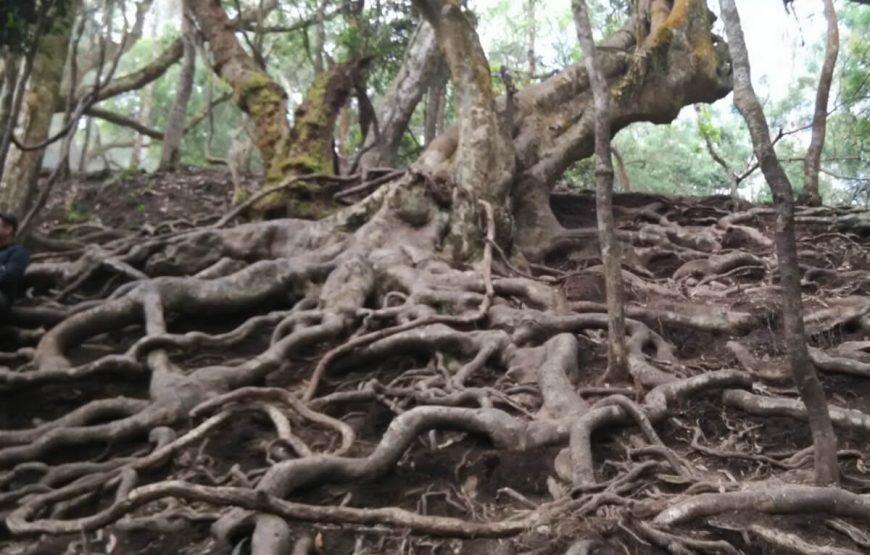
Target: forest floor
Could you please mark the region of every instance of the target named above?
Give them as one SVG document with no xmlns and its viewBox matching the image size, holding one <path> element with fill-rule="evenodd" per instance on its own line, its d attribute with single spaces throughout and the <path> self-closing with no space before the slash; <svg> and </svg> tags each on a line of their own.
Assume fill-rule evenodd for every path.
<svg viewBox="0 0 870 555">
<path fill-rule="evenodd" d="M 806 484 L 811 482 L 811 436 L 799 411 L 751 411 L 737 400 L 724 402 L 722 389 L 709 389 L 675 401 L 654 427 L 665 447 L 659 448 L 635 425 L 597 428 L 591 446 L 599 485 L 581 493 L 569 483 L 571 471 L 559 468 L 565 443 L 506 450 L 477 435 L 445 428 L 420 434 L 386 474 L 370 479 L 325 481 L 293 492 L 292 500 L 306 505 L 357 508 L 390 507 L 477 522 L 509 522 L 550 504 L 601 491 L 559 516 L 499 538 L 464 539 L 417 533 L 381 523 L 294 523 L 294 537 L 311 537 L 313 552 L 335 554 L 547 554 L 582 553 L 870 553 L 869 525 L 816 510 L 789 515 L 734 511 L 696 520 L 664 532 L 647 524 L 660 511 L 694 491 L 731 491 L 740 484 Z M 650 363 L 683 379 L 732 369 L 752 375 L 745 395 L 780 401 L 798 398 L 785 364 L 772 245 L 773 213 L 762 207 L 740 206 L 734 219 L 728 197 L 682 198 L 628 192 L 613 198 L 620 231 L 630 238 L 624 257 L 631 317 L 641 321 L 664 342 L 643 347 Z M 854 493 L 870 493 L 870 234 L 866 228 L 839 225 L 849 210 L 801 209 L 798 228 L 808 330 L 830 404 L 850 411 L 851 423 L 837 426 L 844 486 Z M 148 400 L 148 374 L 125 371 L 120 378 L 98 373 L 75 380 L 19 385 L 12 379 L 0 383 L 0 514 L 5 518 L 29 496 L 52 491 L 85 474 L 73 465 L 84 460 L 96 464 L 143 456 L 149 450 L 142 438 L 111 442 L 66 442 L 24 458 L 9 454 L 25 441 L 15 431 L 50 431 L 50 424 L 95 400 L 116 398 Z M 135 233 L 143 239 L 205 226 L 226 212 L 232 187 L 224 171 L 189 171 L 168 175 L 144 175 L 76 182 L 48 206 L 42 227 L 54 240 L 102 243 Z M 156 502 L 131 509 L 129 516 L 80 533 L 16 535 L 0 526 L 0 554 L 199 554 L 220 552 L 208 528 L 224 508 L 189 500 Z M 469 356 L 448 346 L 435 356 L 427 349 L 405 349 L 347 366 L 322 382 L 329 394 L 347 393 L 346 401 L 321 404 L 323 413 L 351 427 L 356 439 L 346 456 L 368 457 L 395 418 L 424 403 L 413 391 L 418 380 L 455 372 Z M 177 449 L 167 460 L 139 472 L 139 484 L 174 479 L 208 485 L 250 485 L 296 444 L 275 441 L 275 420 L 261 411 L 241 411 L 205 437 Z M 560 296 L 558 317 L 601 309 L 605 290 L 596 246 L 555 249 L 545 263 L 530 269 Z M 543 410 L 536 368 L 508 367 L 485 359 L 465 384 L 512 414 L 532 418 Z M 578 363 L 568 378 L 581 397 L 592 404 L 613 393 L 641 402 L 645 393 L 638 384 L 603 384 L 607 341 L 602 329 L 574 329 Z M 34 286 L 20 308 L 54 310 L 100 297 L 131 278 L 115 268 L 101 268 L 82 280 L 51 281 L 48 270 L 32 277 Z M 240 340 L 172 354 L 174 364 L 191 368 L 253 359 L 269 345 L 273 330 L 263 326 Z M 4 331 L 1 363 L 9 374 L 25 372 L 51 314 L 18 321 L 19 329 Z M 66 354 L 75 368 L 126 350 L 141 336 L 142 326 L 126 326 L 87 339 Z M 297 392 L 332 345 L 314 344 L 295 353 L 263 382 Z M 596 225 L 592 193 L 559 191 L 553 194 L 552 208 L 565 227 L 587 229 Z M 87 492 L 43 511 L 39 518 L 72 519 L 90 516 L 111 504 L 112 494 Z M 194 330 L 219 336 L 244 324 L 251 314 L 237 314 L 217 319 L 207 315 L 170 319 L 169 330 L 178 336 Z M 312 426 L 292 415 L 293 437 L 315 452 L 336 451 L 339 437 L 332 424 Z M 65 257 L 36 252 L 35 263 L 47 266 Z M 69 476 L 44 480 L 49 468 L 69 470 Z M 248 541 L 236 539 L 234 554 L 248 553 Z M 106 413 L 87 422 L 90 427 L 109 420 Z M 575 542 L 581 539 L 599 543 L 594 550 Z M 195 427 L 197 420 L 175 430 L 180 433 Z M 660 249 L 663 235 L 675 248 Z M 620 479 L 634 472 L 637 478 L 619 485 Z M 475 397 L 457 403 L 476 407 Z"/>
</svg>

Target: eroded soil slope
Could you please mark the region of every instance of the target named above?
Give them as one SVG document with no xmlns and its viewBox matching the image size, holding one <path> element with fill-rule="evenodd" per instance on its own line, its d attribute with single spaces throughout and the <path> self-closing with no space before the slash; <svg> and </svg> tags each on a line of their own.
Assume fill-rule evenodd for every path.
<svg viewBox="0 0 870 555">
<path fill-rule="evenodd" d="M 0 553 L 291 553 L 862 553 L 870 549 L 870 449 L 870 221 L 866 212 L 844 209 L 799 209 L 799 242 L 811 352 L 829 396 L 840 442 L 844 497 L 811 484 L 811 439 L 784 361 L 772 240 L 773 212 L 764 206 L 731 208 L 726 198 L 682 199 L 640 194 L 616 195 L 617 218 L 624 243 L 632 374 L 631 383 L 599 383 L 605 368 L 604 284 L 594 236 L 594 197 L 585 193 L 554 193 L 552 204 L 563 224 L 576 232 L 553 246 L 543 264 L 528 264 L 490 251 L 491 267 L 457 269 L 407 253 L 363 260 L 338 254 L 340 248 L 298 223 L 281 221 L 208 229 L 224 212 L 231 185 L 221 172 L 188 173 L 80 183 L 48 211 L 43 230 L 54 250 L 36 254 L 28 291 L 3 333 L 0 376 L 0 510 L 7 522 L 0 532 Z"/>
</svg>

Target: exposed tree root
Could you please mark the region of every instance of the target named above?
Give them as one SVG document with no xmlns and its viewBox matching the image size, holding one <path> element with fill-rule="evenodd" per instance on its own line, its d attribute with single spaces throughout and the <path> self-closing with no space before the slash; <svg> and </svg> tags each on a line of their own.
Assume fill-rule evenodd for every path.
<svg viewBox="0 0 870 555">
<path fill-rule="evenodd" d="M 111 524 L 138 507 L 158 499 L 169 497 L 204 502 L 220 506 L 236 506 L 294 521 L 345 524 L 385 525 L 408 529 L 420 533 L 470 538 L 479 537 L 496 537 L 516 534 L 538 522 L 536 518 L 527 517 L 522 519 L 488 523 L 476 523 L 454 518 L 421 515 L 397 508 L 361 509 L 342 507 L 322 507 L 290 502 L 259 492 L 241 488 L 208 487 L 177 481 L 167 481 L 134 489 L 120 502 L 107 509 L 89 517 L 66 521 L 27 521 L 28 512 L 18 511 L 7 517 L 7 525 L 12 532 L 21 534 L 44 533 L 76 533 L 82 530 L 93 530 Z"/>
<path fill-rule="evenodd" d="M 752 414 L 763 416 L 787 416 L 806 421 L 806 410 L 802 402 L 792 399 L 765 397 L 738 390 L 728 390 L 723 395 L 723 400 L 726 404 L 743 410 Z M 863 430 L 870 430 L 870 415 L 856 410 L 839 408 L 831 406 L 829 408 L 831 419 L 835 426 Z"/>
<path fill-rule="evenodd" d="M 672 506 L 657 515 L 653 521 L 659 524 L 673 526 L 696 519 L 731 511 L 755 511 L 775 514 L 806 513 L 824 513 L 837 516 L 855 518 L 866 522 L 870 517 L 870 497 L 856 494 L 837 488 L 797 485 L 754 484 L 753 489 L 735 492 L 699 494 Z"/>
<path fill-rule="evenodd" d="M 624 275 L 632 291 L 626 331 L 632 383 L 598 384 L 607 318 L 599 293 L 578 286 L 600 269 L 515 265 L 499 245 L 496 210 L 483 204 L 477 217 L 489 225 L 475 264 L 463 268 L 433 251 L 445 229 L 429 206 L 420 214 L 397 215 L 394 205 L 420 185 L 407 173 L 358 204 L 324 222 L 275 221 L 154 236 L 144 240 L 111 237 L 100 247 L 115 263 L 95 265 L 96 259 L 42 262 L 31 271 L 35 286 L 50 282 L 68 303 L 20 308 L 16 325 L 56 325 L 47 331 L 15 335 L 24 345 L 4 359 L 17 366 L 0 369 L 0 393 L 9 399 L 62 389 L 93 391 L 57 412 L 32 410 L 36 417 L 0 427 L 0 500 L 10 533 L 25 538 L 103 530 L 183 533 L 194 522 L 213 522 L 212 535 L 222 547 L 252 532 L 251 553 L 265 555 L 308 550 L 312 526 L 359 526 L 454 538 L 527 537 L 532 531 L 557 538 L 570 523 L 585 523 L 561 551 L 591 554 L 594 545 L 640 542 L 675 552 L 739 553 L 743 547 L 696 523 L 689 522 L 726 511 L 817 512 L 867 521 L 866 496 L 840 490 L 776 483 L 779 474 L 806 466 L 810 457 L 799 443 L 785 454 L 769 448 L 743 451 L 757 427 L 731 427 L 736 414 L 806 419 L 803 404 L 756 385 L 756 379 L 782 381 L 778 353 L 760 331 L 776 333 L 773 265 L 766 231 L 752 226 L 770 216 L 764 209 L 715 217 L 704 224 L 682 225 L 664 205 L 643 216 L 649 223 L 623 237 L 644 253 Z M 842 287 L 826 276 L 817 280 L 806 321 L 819 342 L 810 351 L 819 369 L 858 380 L 867 376 L 866 296 L 835 296 L 826 287 Z M 383 503 L 365 497 L 358 485 L 387 483 L 400 490 L 414 456 L 439 460 L 454 450 L 462 452 L 447 465 L 444 477 Z M 533 472 L 548 477 L 545 493 L 502 481 L 492 486 L 484 459 L 521 454 L 539 459 Z M 820 543 L 765 524 L 745 529 L 748 534 L 778 548 L 806 552 Z M 832 421 L 843 429 L 870 430 L 870 416 L 856 408 L 831 408 Z M 733 465 L 743 464 L 771 477 L 763 488 L 741 482 Z M 233 463 L 215 458 L 214 451 L 241 420 L 246 433 L 221 454 Z M 861 472 L 865 461 L 849 450 L 841 460 Z M 112 390 L 107 385 L 138 384 L 138 395 Z M 859 546 L 864 530 L 841 536 Z M 744 371 L 730 370 L 729 348 Z M 488 498 L 483 486 L 500 490 L 498 501 Z M 399 246 L 392 237 L 396 229 L 408 230 Z M 589 523 L 610 522 L 607 535 Z M 407 227 L 406 216 L 424 224 Z M 832 220 L 822 213 L 802 217 Z"/>
</svg>

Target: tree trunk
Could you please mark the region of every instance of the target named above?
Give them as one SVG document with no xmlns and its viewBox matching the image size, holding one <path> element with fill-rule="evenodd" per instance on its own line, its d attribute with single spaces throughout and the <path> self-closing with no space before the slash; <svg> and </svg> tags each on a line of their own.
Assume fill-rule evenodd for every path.
<svg viewBox="0 0 870 555">
<path fill-rule="evenodd" d="M 45 107 L 56 106 L 61 96 L 61 86 L 77 5 L 73 4 L 62 17 L 57 17 L 49 30 L 41 36 L 34 60 L 29 87 L 23 98 L 18 124 L 21 142 L 25 144 L 38 144 L 48 138 L 54 111 Z M 42 163 L 45 149 L 23 152 L 12 146 L 10 150 L 0 184 L 0 209 L 23 215 L 32 200 Z"/>
<path fill-rule="evenodd" d="M 549 208 L 549 191 L 568 166 L 594 152 L 594 130 L 588 77 L 582 65 L 570 66 L 548 80 L 517 92 L 513 102 L 513 121 L 505 121 L 505 99 L 494 100 L 488 62 L 456 1 L 419 0 L 415 4 L 435 31 L 436 38 L 447 59 L 453 82 L 457 124 L 432 141 L 411 169 L 428 177 L 429 187 L 445 189 L 453 208 L 448 238 L 459 253 L 472 254 L 482 241 L 476 199 L 489 200 L 497 208 L 499 239 L 513 238 L 506 243 L 532 257 L 539 256 L 563 230 Z M 657 2 L 639 50 L 634 52 L 636 26 L 633 20 L 602 44 L 599 63 L 608 83 L 614 87 L 612 133 L 635 121 L 670 122 L 686 104 L 715 101 L 730 92 L 730 64 L 725 46 L 710 33 L 712 20 L 703 0 L 676 0 L 671 9 L 666 2 Z M 214 69 L 235 89 L 237 102 L 256 122 L 256 141 L 268 168 L 267 185 L 297 174 L 300 165 L 291 159 L 277 159 L 276 153 L 290 152 L 293 142 L 283 113 L 287 99 L 279 86 L 254 65 L 235 39 L 222 8 L 214 0 L 192 0 L 195 16 L 215 55 Z M 286 204 L 298 210 L 292 189 L 257 206 L 260 213 L 274 212 Z M 326 169 L 322 156 L 325 140 L 316 148 L 303 148 L 305 160 L 318 162 L 304 167 Z M 318 188 L 310 184 L 298 188 L 309 217 L 323 211 L 310 209 L 310 195 Z M 332 131 L 332 126 L 321 125 L 320 129 Z M 323 87 L 314 84 L 312 93 Z"/>
<path fill-rule="evenodd" d="M 528 39 L 527 52 L 528 74 L 528 79 L 530 83 L 534 81 L 536 73 L 536 33 L 537 29 L 536 22 L 536 6 L 539 0 L 527 0 L 527 12 L 526 16 L 528 21 Z"/>
<path fill-rule="evenodd" d="M 362 168 L 369 168 L 394 165 L 399 145 L 414 111 L 430 84 L 436 84 L 445 74 L 442 57 L 439 51 L 434 29 L 428 22 L 422 21 L 411 38 L 405 53 L 402 64 L 387 93 L 376 109 L 378 128 L 377 135 L 372 125 L 368 132 L 363 147 L 365 151 L 360 162 Z"/>
<path fill-rule="evenodd" d="M 24 54 L 25 58 L 23 72 L 17 75 L 13 72 L 7 73 L 7 78 L 15 77 L 14 83 L 10 81 L 10 87 L 7 91 L 9 105 L 7 109 L 7 121 L 0 130 L 0 189 L 2 184 L 9 153 L 14 133 L 18 124 L 19 116 L 23 105 L 26 87 L 32 72 L 43 29 L 42 14 L 37 25 L 36 33 L 32 40 L 31 45 Z M 2 202 L 2 191 L 0 191 L 0 202 Z"/>
<path fill-rule="evenodd" d="M 318 3 L 315 27 L 315 34 L 313 60 L 315 74 L 319 75 L 326 70 L 325 59 L 325 16 L 326 0 L 323 0 Z"/>
<path fill-rule="evenodd" d="M 154 84 L 150 83 L 145 86 L 141 96 L 142 102 L 140 108 L 138 120 L 143 126 L 150 127 L 152 120 L 152 112 L 154 93 Z M 134 138 L 128 167 L 131 172 L 137 172 L 141 161 L 144 138 L 141 133 L 137 133 Z M 157 58 L 157 39 L 156 41 L 158 20 L 155 16 L 150 27 L 152 40 L 151 49 L 151 55 L 152 59 Z"/>
<path fill-rule="evenodd" d="M 730 63 L 725 45 L 710 32 L 712 21 L 705 2 L 698 0 L 676 0 L 669 9 L 666 2 L 656 2 L 654 13 L 642 26 L 645 39 L 634 54 L 638 27 L 634 18 L 603 42 L 598 50 L 600 69 L 613 90 L 611 134 L 635 121 L 670 122 L 677 116 L 683 106 L 699 102 L 713 102 L 730 92 Z M 566 233 L 553 215 L 546 200 L 554 183 L 574 161 L 592 154 L 594 150 L 594 119 L 588 107 L 591 99 L 586 71 L 581 65 L 574 65 L 541 83 L 522 90 L 517 94 L 514 141 L 520 161 L 519 180 L 513 191 L 518 245 L 529 258 L 541 257 L 553 240 Z"/>
<path fill-rule="evenodd" d="M 459 259 L 473 258 L 480 253 L 484 238 L 480 225 L 479 201 L 485 201 L 495 208 L 498 241 L 505 243 L 512 240 L 513 227 L 512 216 L 508 210 L 508 201 L 516 167 L 515 152 L 511 141 L 510 122 L 504 122 L 497 109 L 488 62 L 475 30 L 463 13 L 458 0 L 415 0 L 414 4 L 434 29 L 439 46 L 447 62 L 454 86 L 457 123 L 455 149 L 448 164 L 444 165 L 432 157 L 419 161 L 415 168 L 421 170 L 434 180 L 445 180 L 451 184 L 451 224 L 446 240 L 452 253 Z M 442 166 L 433 172 L 425 163 L 434 161 Z"/>
<path fill-rule="evenodd" d="M 330 175 L 333 171 L 333 145 L 335 121 L 338 113 L 359 80 L 368 60 L 361 58 L 339 65 L 317 77 L 307 92 L 304 101 L 296 110 L 292 130 L 286 118 L 287 98 L 285 91 L 248 55 L 237 40 L 227 14 L 217 0 L 190 0 L 191 10 L 213 53 L 213 69 L 234 89 L 234 97 L 239 108 L 250 116 L 255 126 L 257 147 L 260 151 L 266 171 L 265 187 L 270 187 L 289 177 L 316 173 Z M 270 215 L 278 213 L 311 218 L 322 217 L 334 207 L 332 200 L 319 193 L 319 187 L 312 183 L 300 182 L 282 192 L 266 196 L 253 208 L 256 213 Z"/>
<path fill-rule="evenodd" d="M 435 138 L 441 130 L 443 126 L 445 95 L 447 80 L 446 72 L 438 76 L 434 83 L 429 86 L 427 97 L 425 113 L 424 138 L 424 146 L 428 146 Z"/>
<path fill-rule="evenodd" d="M 830 417 L 824 391 L 809 357 L 803 321 L 800 276 L 795 236 L 794 201 L 792 188 L 772 146 L 767 121 L 751 83 L 749 60 L 738 13 L 734 0 L 720 0 L 721 11 L 727 34 L 734 67 L 734 103 L 748 125 L 756 156 L 773 196 L 777 215 L 775 238 L 783 299 L 783 315 L 785 339 L 793 378 L 807 410 L 815 448 L 815 479 L 817 484 L 826 485 L 838 482 L 837 443 Z"/>
<path fill-rule="evenodd" d="M 819 191 L 819 181 L 820 161 L 825 140 L 829 94 L 839 50 L 839 41 L 838 20 L 832 0 L 824 0 L 824 11 L 827 24 L 827 36 L 824 61 L 821 72 L 815 103 L 815 109 L 812 124 L 812 136 L 805 160 L 804 171 L 804 188 L 802 200 L 808 205 L 817 206 L 821 205 L 822 200 Z"/>
<path fill-rule="evenodd" d="M 616 236 L 612 205 L 613 180 L 614 174 L 611 157 L 611 94 L 606 80 L 598 65 L 597 55 L 585 0 L 573 0 L 572 4 L 576 29 L 583 53 L 586 68 L 594 98 L 595 118 L 595 150 L 596 206 L 600 251 L 605 270 L 605 283 L 608 318 L 608 368 L 604 377 L 621 381 L 628 379 L 628 354 L 625 341 L 625 327 L 624 288 L 622 277 L 620 244 Z"/>
<path fill-rule="evenodd" d="M 2 90 L 2 97 L 0 97 L 0 130 L 6 130 L 12 119 L 13 107 L 20 70 L 20 57 L 8 52 L 4 58 L 4 72 L 2 82 L 0 86 Z"/>
<path fill-rule="evenodd" d="M 617 163 L 618 174 L 621 192 L 630 192 L 632 189 L 629 175 L 623 158 L 618 149 L 611 144 L 611 148 L 613 156 Z"/>
<path fill-rule="evenodd" d="M 281 146 L 289 135 L 290 128 L 285 116 L 287 105 L 286 93 L 271 77 L 258 67 L 254 61 L 245 51 L 237 40 L 229 18 L 218 0 L 190 0 L 190 8 L 210 46 L 213 56 L 212 63 L 214 70 L 234 89 L 234 99 L 238 106 L 253 119 L 257 130 L 257 146 L 262 155 L 265 167 L 269 168 Z"/>
<path fill-rule="evenodd" d="M 196 51 L 195 36 L 189 6 L 189 0 L 184 0 L 181 8 L 183 51 L 182 65 L 176 94 L 164 134 L 160 164 L 160 170 L 173 170 L 177 167 L 180 160 L 181 144 L 184 134 L 186 118 L 186 113 L 192 91 L 195 74 L 195 63 Z"/>
<path fill-rule="evenodd" d="M 79 161 L 77 172 L 80 174 L 84 174 L 87 170 L 88 152 L 93 126 L 93 118 L 87 116 L 86 120 L 85 131 L 80 152 Z"/>
<path fill-rule="evenodd" d="M 294 124 L 267 166 L 266 184 L 270 186 L 289 178 L 310 174 L 332 175 L 335 168 L 334 133 L 339 113 L 360 81 L 370 59 L 359 58 L 340 64 L 317 76 L 305 95 L 303 103 L 294 111 Z M 285 214 L 303 218 L 319 218 L 331 212 L 336 206 L 330 196 L 321 194 L 319 185 L 308 182 L 299 182 L 282 194 L 278 193 L 266 197 L 256 205 L 256 211 L 266 214 Z M 259 140 L 261 130 L 257 127 L 257 136 Z"/>
</svg>

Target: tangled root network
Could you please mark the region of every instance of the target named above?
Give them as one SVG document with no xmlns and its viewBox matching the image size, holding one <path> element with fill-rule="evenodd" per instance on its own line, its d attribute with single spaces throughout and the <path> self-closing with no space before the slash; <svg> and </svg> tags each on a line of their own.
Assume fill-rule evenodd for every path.
<svg viewBox="0 0 870 555">
<path fill-rule="evenodd" d="M 0 355 L 0 471 L 0 553 L 253 553 L 257 555 L 320 553 L 463 553 L 536 554 L 653 553 L 865 553 L 870 550 L 867 439 L 870 435 L 870 274 L 868 213 L 850 209 L 798 209 L 799 244 L 811 356 L 823 379 L 840 445 L 841 488 L 811 486 L 813 456 L 805 411 L 789 376 L 781 333 L 778 278 L 772 244 L 773 212 L 757 206 L 730 211 L 725 199 L 679 200 L 640 194 L 617 195 L 616 208 L 624 256 L 630 383 L 604 383 L 607 319 L 599 251 L 587 232 L 595 221 L 590 195 L 559 194 L 553 208 L 570 232 L 533 265 L 509 256 L 490 240 L 476 263 L 461 268 L 438 253 L 436 221 L 415 227 L 383 213 L 354 228 L 333 218 L 318 222 L 282 220 L 226 226 L 176 223 L 112 233 L 80 227 L 63 231 L 88 247 L 38 255 L 29 272 L 29 296 L 14 309 Z M 492 210 L 484 208 L 490 235 L 495 234 Z"/>
</svg>

